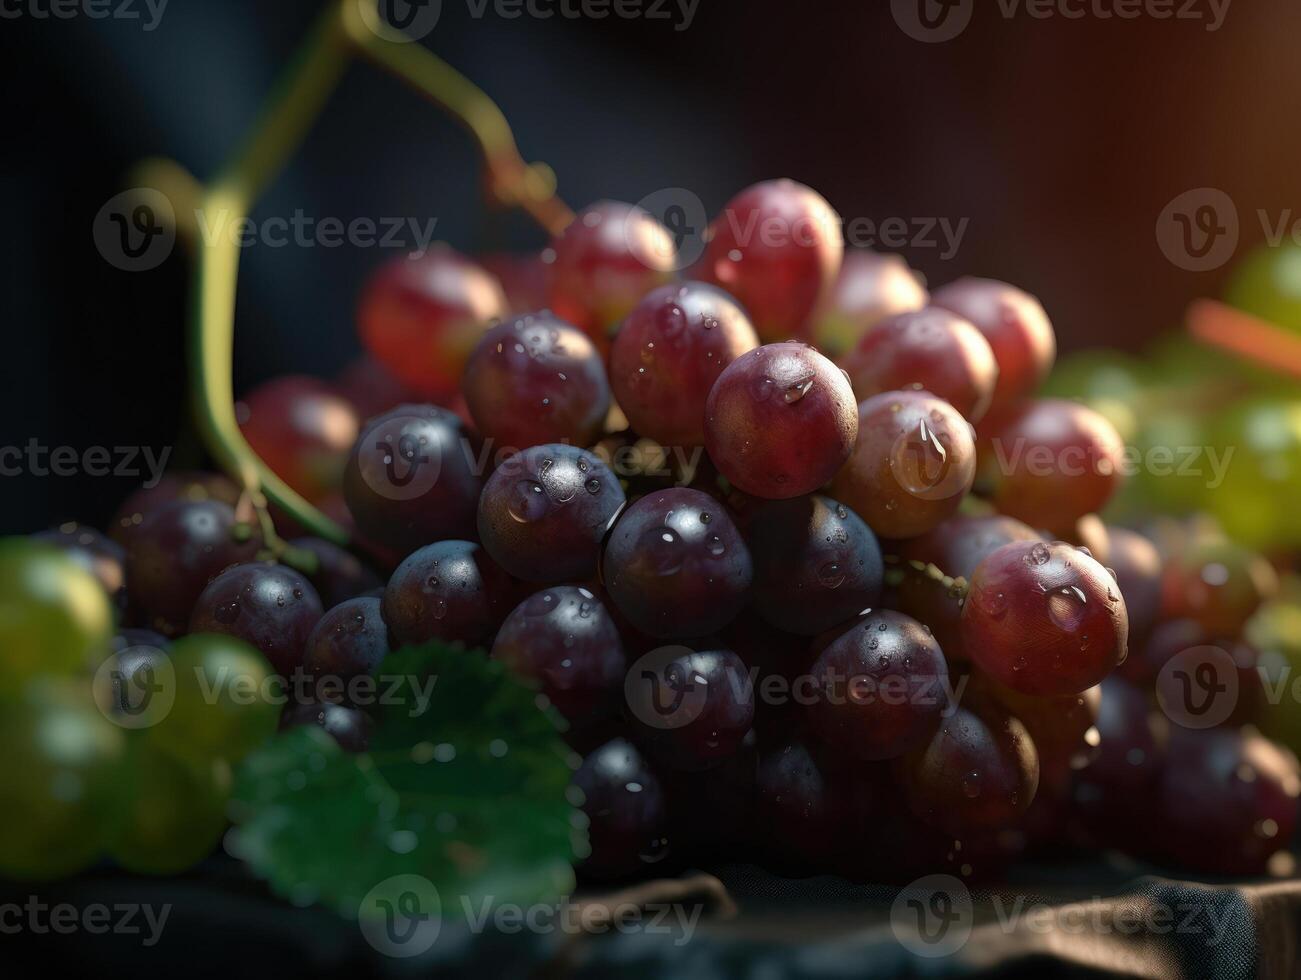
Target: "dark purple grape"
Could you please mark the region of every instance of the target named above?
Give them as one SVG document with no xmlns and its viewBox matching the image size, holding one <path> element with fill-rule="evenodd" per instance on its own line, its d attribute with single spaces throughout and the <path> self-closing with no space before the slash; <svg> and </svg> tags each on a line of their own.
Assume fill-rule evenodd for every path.
<svg viewBox="0 0 1301 980">
<path fill-rule="evenodd" d="M 706 636 L 728 625 L 745 605 L 753 574 L 750 552 L 721 502 L 697 490 L 676 488 L 645 496 L 628 507 L 615 525 L 602 560 L 602 578 L 613 601 L 636 628 L 654 637 L 680 639 Z"/>
<path fill-rule="evenodd" d="M 345 752 L 360 753 L 368 750 L 373 724 L 369 716 L 358 708 L 330 702 L 306 702 L 287 704 L 280 721 L 280 729 L 284 730 L 303 725 L 315 725 L 328 732 Z"/>
<path fill-rule="evenodd" d="M 1097 684 L 1126 659 L 1129 621 L 1125 603 L 1111 574 L 1081 550 L 1063 543 L 1015 542 L 999 549 L 981 561 L 972 578 L 969 595 L 963 609 L 961 626 L 964 650 L 980 668 L 1004 686 L 1035 696 L 1062 696 L 1077 694 Z"/>
<path fill-rule="evenodd" d="M 818 697 L 809 707 L 810 723 L 824 743 L 841 756 L 873 761 L 895 758 L 929 740 L 948 704 L 948 669 L 940 648 L 926 628 L 906 615 L 886 610 L 868 613 L 825 647 L 810 671 L 817 685 Z"/>
<path fill-rule="evenodd" d="M 131 531 L 126 568 L 129 601 L 141 623 L 171 638 L 185 631 L 194 605 L 212 577 L 231 565 L 253 560 L 261 545 L 253 529 L 239 523 L 231 506 L 217 500 L 199 501 L 175 501 L 152 511 Z"/>
<path fill-rule="evenodd" d="M 881 550 L 874 534 L 854 512 L 826 496 L 814 495 L 790 500 L 766 502 L 755 510 L 747 540 L 755 572 L 750 599 L 755 612 L 771 625 L 791 633 L 812 636 L 846 621 L 879 602 L 884 574 Z"/>
<path fill-rule="evenodd" d="M 1146 537 L 1128 529 L 1112 526 L 1107 528 L 1108 552 L 1104 561 L 1113 571 L 1129 615 L 1131 641 L 1137 643 L 1145 640 L 1151 631 L 1161 610 L 1162 562 L 1155 545 Z"/>
<path fill-rule="evenodd" d="M 321 538 L 311 537 L 300 537 L 289 542 L 295 547 L 315 555 L 318 561 L 318 568 L 309 578 L 327 608 L 333 607 L 348 600 L 380 588 L 383 584 L 378 575 L 347 550 Z"/>
<path fill-rule="evenodd" d="M 847 799 L 843 793 L 844 784 L 838 781 L 822 760 L 800 740 L 784 740 L 762 750 L 758 762 L 756 780 L 756 805 L 753 817 L 780 866 L 806 875 L 827 869 L 846 839 Z"/>
<path fill-rule="evenodd" d="M 716 766 L 735 753 L 752 728 L 754 717 L 754 693 L 746 666 L 733 651 L 721 649 L 692 650 L 686 647 L 663 647 L 641 657 L 631 667 L 624 691 L 640 740 L 655 759 L 673 769 L 700 770 Z"/>
<path fill-rule="evenodd" d="M 1261 875 L 1269 869 L 1271 857 L 1290 846 L 1296 824 L 1301 785 L 1301 771 L 1294 753 L 1265 739 L 1252 728 L 1192 730 L 1175 726 L 1171 731 L 1167 763 L 1162 769 L 1158 811 L 1150 816 L 1162 830 L 1155 840 L 1160 851 L 1176 863 L 1199 871 L 1229 875 Z"/>
<path fill-rule="evenodd" d="M 474 537 L 475 511 L 481 487 L 482 458 L 462 420 L 451 411 L 427 405 L 403 405 L 367 422 L 350 455 L 344 476 L 344 498 L 362 536 L 404 554 L 433 541 Z"/>
<path fill-rule="evenodd" d="M 664 860 L 669 854 L 668 821 L 665 798 L 660 781 L 637 749 L 621 737 L 606 743 L 589 754 L 572 778 L 571 785 L 582 792 L 581 806 L 589 821 L 588 832 L 590 851 L 578 866 L 581 873 L 600 878 L 618 878 L 644 870 Z"/>
<path fill-rule="evenodd" d="M 306 578 L 292 568 L 269 562 L 238 564 L 224 571 L 212 580 L 197 600 L 190 619 L 189 632 L 223 634 L 242 640 L 260 651 L 280 676 L 289 677 L 302 665 L 307 638 L 324 613 L 318 594 Z"/>
<path fill-rule="evenodd" d="M 1143 812 L 1151 806 L 1153 793 L 1164 765 L 1170 725 L 1164 716 L 1152 711 L 1147 692 L 1120 677 L 1111 675 L 1099 685 L 1100 696 L 1095 727 L 1098 733 L 1098 745 L 1087 765 L 1075 773 L 1073 793 L 1074 810 L 1100 843 L 1140 850 L 1149 842 L 1151 817 Z M 1152 832 L 1161 833 L 1160 828 L 1152 827 Z"/>
<path fill-rule="evenodd" d="M 50 530 L 35 533 L 31 537 L 53 545 L 63 550 L 74 560 L 92 573 L 102 586 L 116 609 L 123 610 L 126 600 L 125 550 L 121 545 L 105 536 L 95 529 L 72 522 L 68 522 Z"/>
<path fill-rule="evenodd" d="M 752 730 L 743 740 L 736 752 L 719 765 L 708 770 L 694 771 L 671 770 L 664 774 L 663 780 L 669 804 L 670 836 L 679 852 L 687 850 L 712 863 L 732 857 L 747 861 L 750 856 L 747 852 L 755 837 L 753 819 L 756 802 L 756 784 L 758 753 L 758 734 Z"/>
<path fill-rule="evenodd" d="M 163 475 L 153 486 L 144 486 L 131 493 L 121 505 L 110 525 L 110 537 L 127 547 L 132 531 L 142 525 L 146 518 L 166 505 L 177 502 L 200 502 L 217 501 L 233 507 L 238 503 L 241 495 L 239 487 L 225 475 L 205 472 L 180 472 Z"/>
<path fill-rule="evenodd" d="M 513 587 L 508 577 L 481 546 L 468 541 L 450 540 L 428 545 L 413 553 L 395 570 L 384 592 L 382 603 L 383 617 L 398 644 L 419 644 L 433 639 L 476 645 L 489 640 L 510 607 Z"/>
<path fill-rule="evenodd" d="M 317 680 L 317 697 L 324 699 L 321 682 L 325 680 L 341 688 L 353 679 L 374 674 L 390 649 L 388 630 L 382 614 L 380 598 L 360 597 L 348 600 L 326 611 L 307 638 L 303 666 L 305 673 Z"/>
<path fill-rule="evenodd" d="M 990 700 L 977 706 L 964 704 L 944 719 L 930 741 L 899 759 L 895 766 L 912 813 L 931 826 L 959 838 L 971 831 L 993 830 L 1014 825 L 1033 802 L 1039 781 L 1039 762 L 1036 749 L 1024 725 Z"/>
<path fill-rule="evenodd" d="M 1277 572 L 1265 558 L 1236 543 L 1222 540 L 1194 541 L 1172 558 L 1164 570 L 1162 615 L 1167 618 L 1183 617 L 1195 620 L 1211 633 L 1222 636 L 1236 636 L 1259 607 L 1276 594 L 1279 586 Z"/>
<path fill-rule="evenodd" d="M 610 714 L 617 702 L 627 667 L 619 634 L 613 619 L 592 591 L 578 586 L 556 586 L 530 596 L 507 616 L 494 641 L 490 656 L 507 664 L 516 674 L 536 682 L 543 693 L 572 725 L 585 725 Z"/>
<path fill-rule="evenodd" d="M 1040 767 L 1039 799 L 1049 797 L 1060 802 L 1069 791 L 1073 774 L 1091 763 L 1101 743 L 1097 725 L 1102 695 L 1101 686 L 1096 686 L 1076 695 L 1044 698 L 1027 695 L 1003 687 L 973 673 L 966 690 L 966 697 L 990 697 L 1001 705 L 1025 726 L 1037 751 Z"/>
<path fill-rule="evenodd" d="M 602 358 L 592 340 L 579 329 L 544 310 L 491 328 L 482 338 L 469 359 L 462 382 L 462 390 L 477 429 L 500 450 L 563 442 L 588 445 L 598 438 L 610 407 L 611 393 Z"/>
<path fill-rule="evenodd" d="M 624 492 L 615 476 L 596 454 L 574 446 L 557 444 L 532 447 L 505 460 L 488 480 L 479 503 L 478 520 L 479 535 L 490 555 L 513 576 L 530 582 L 549 583 L 589 579 L 595 574 L 601 542 L 625 503 Z"/>
<path fill-rule="evenodd" d="M 720 374 L 707 398 L 705 409 L 705 439 L 710 458 L 729 482 L 746 493 L 769 499 L 784 499 L 812 493 L 827 484 L 850 456 L 859 428 L 855 397 L 845 373 L 808 345 L 794 341 L 763 346 L 741 355 Z"/>
</svg>

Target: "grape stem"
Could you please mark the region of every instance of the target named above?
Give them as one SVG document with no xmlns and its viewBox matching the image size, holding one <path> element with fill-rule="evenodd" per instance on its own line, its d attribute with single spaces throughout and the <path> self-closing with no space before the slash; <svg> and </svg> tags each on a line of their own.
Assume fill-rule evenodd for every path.
<svg viewBox="0 0 1301 980">
<path fill-rule="evenodd" d="M 267 512 L 268 498 L 312 534 L 341 545 L 349 545 L 349 533 L 289 487 L 255 453 L 241 434 L 235 413 L 232 377 L 239 246 L 229 235 L 203 240 L 193 233 L 198 217 L 238 224 L 295 151 L 338 84 L 352 56 L 359 55 L 395 75 L 460 121 L 478 143 L 491 190 L 500 203 L 521 207 L 553 234 L 571 221 L 573 213 L 556 197 L 554 175 L 544 164 L 525 165 L 504 116 L 485 94 L 426 48 L 404 41 L 381 21 L 377 0 L 336 0 L 317 21 L 241 147 L 207 186 L 201 185 L 178 165 L 151 160 L 144 171 L 157 176 L 175 196 L 176 214 L 196 217 L 194 222 L 178 218 L 178 230 L 189 236 L 197 255 L 193 276 L 189 354 L 195 412 L 205 443 L 220 466 L 241 484 L 256 510 L 267 548 L 279 558 L 298 558 L 276 536 Z"/>
</svg>

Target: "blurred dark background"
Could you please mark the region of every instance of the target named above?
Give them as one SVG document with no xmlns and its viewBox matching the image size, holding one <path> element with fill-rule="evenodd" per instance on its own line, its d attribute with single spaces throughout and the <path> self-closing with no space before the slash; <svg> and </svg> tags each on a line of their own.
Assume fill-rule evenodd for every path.
<svg viewBox="0 0 1301 980">
<path fill-rule="evenodd" d="M 1297 203 L 1301 106 L 1301 6 L 1290 0 L 1235 0 L 1215 33 L 1209 0 L 1194 2 L 1197 20 L 1002 17 L 996 4 L 979 3 L 967 32 L 946 44 L 921 44 L 899 29 L 885 0 L 795 5 L 779 0 L 701 1 L 685 31 L 679 6 L 665 4 L 671 20 L 555 17 L 473 17 L 465 0 L 444 0 L 441 21 L 424 42 L 485 89 L 507 113 L 525 157 L 551 163 L 572 207 L 603 197 L 635 201 L 661 187 L 689 187 L 713 213 L 739 188 L 764 177 L 791 176 L 819 189 L 845 217 L 970 220 L 956 257 L 925 246 L 899 250 L 936 285 L 968 272 L 1008 279 L 1040 295 L 1054 320 L 1065 350 L 1109 344 L 1134 349 L 1177 324 L 1189 299 L 1218 292 L 1225 272 L 1192 275 L 1164 259 L 1154 233 L 1155 218 L 1176 194 L 1206 185 L 1227 191 L 1244 215 L 1240 255 L 1263 237 L 1254 210 L 1281 212 Z M 162 267 L 145 273 L 119 272 L 100 258 L 91 237 L 92 220 L 142 156 L 172 156 L 203 178 L 212 175 L 246 130 L 280 69 L 321 7 L 319 0 L 171 0 L 154 31 L 137 21 L 17 17 L 0 20 L 4 148 L 0 168 L 5 344 L 0 446 L 175 446 L 175 465 L 199 459 L 187 416 L 183 340 L 189 262 L 180 246 Z M 543 236 L 525 219 L 486 210 L 474 148 L 455 124 L 387 77 L 358 62 L 294 161 L 260 203 L 257 215 L 437 217 L 438 237 L 465 251 L 539 247 Z M 333 375 L 358 351 L 352 312 L 366 274 L 394 253 L 382 249 L 254 248 L 242 257 L 236 389 L 281 372 Z M 0 477 L 0 532 L 30 531 L 71 516 L 102 525 L 134 479 Z M 7 8 L 27 11 L 32 0 L 8 0 Z"/>
</svg>

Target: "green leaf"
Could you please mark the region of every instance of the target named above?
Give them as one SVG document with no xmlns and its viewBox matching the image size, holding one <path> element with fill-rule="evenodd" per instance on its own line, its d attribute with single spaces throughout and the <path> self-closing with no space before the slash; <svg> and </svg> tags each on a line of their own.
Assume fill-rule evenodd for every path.
<svg viewBox="0 0 1301 980">
<path fill-rule="evenodd" d="M 419 875 L 434 884 L 446 919 L 458 918 L 485 899 L 522 904 L 557 901 L 573 888 L 571 859 L 584 845 L 581 815 L 575 810 L 567 784 L 578 759 L 558 735 L 562 723 L 540 698 L 480 652 L 432 644 L 391 653 L 379 670 L 377 722 L 369 754 L 348 755 L 323 731 L 311 725 L 282 733 L 244 760 L 232 799 L 231 815 L 236 825 L 226 842 L 231 853 L 242 859 L 280 895 L 297 904 L 323 903 L 352 918 L 371 891 L 395 875 Z"/>
</svg>

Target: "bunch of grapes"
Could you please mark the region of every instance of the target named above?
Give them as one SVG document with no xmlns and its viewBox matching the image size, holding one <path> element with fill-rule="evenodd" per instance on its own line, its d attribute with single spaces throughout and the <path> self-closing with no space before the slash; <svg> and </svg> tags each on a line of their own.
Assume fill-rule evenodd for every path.
<svg viewBox="0 0 1301 980">
<path fill-rule="evenodd" d="M 1242 631 L 1271 588 L 1269 564 L 1221 540 L 1160 552 L 1148 538 L 1097 518 L 1123 482 L 1122 441 L 1109 418 L 1077 402 L 1035 396 L 1055 361 L 1055 332 L 1038 300 L 1005 282 L 963 278 L 931 293 L 899 258 L 843 251 L 839 218 L 814 190 L 784 179 L 744 189 L 712 223 L 701 259 L 681 273 L 670 232 L 640 208 L 605 201 L 587 209 L 538 256 L 474 261 L 443 248 L 381 268 L 364 293 L 358 319 L 368 355 L 335 384 L 279 378 L 247 395 L 239 415 L 246 439 L 281 477 L 354 533 L 355 553 L 302 534 L 286 514 L 273 515 L 293 554 L 314 556 L 310 576 L 272 559 L 236 487 L 221 477 L 179 474 L 127 500 L 109 538 L 78 528 L 8 547 L 32 610 L 4 640 L 10 679 L 94 669 L 115 645 L 125 651 L 112 703 L 129 703 L 142 671 L 176 671 L 176 705 L 160 724 L 94 743 L 138 778 L 122 791 L 87 782 L 75 801 L 48 798 L 23 847 L 0 853 L 0 872 L 17 872 L 102 792 L 124 800 L 121 825 L 96 846 L 132 867 L 223 792 L 222 772 L 274 725 L 264 705 L 198 704 L 178 678 L 225 663 L 237 677 L 299 679 L 279 723 L 320 725 L 348 751 L 365 751 L 373 719 L 348 682 L 374 675 L 389 650 L 437 639 L 502 662 L 564 716 L 591 839 L 580 872 L 615 879 L 731 853 L 793 874 L 836 873 L 884 881 L 934 871 L 989 874 L 1032 846 L 1132 846 L 1196 869 L 1260 871 L 1290 840 L 1300 784 L 1296 759 L 1252 730 L 1253 662 Z M 1221 645 L 1241 698 L 1216 725 L 1176 724 L 1178 676 L 1206 679 L 1194 650 Z M 108 771 L 31 727 L 10 735 L 42 746 L 52 773 Z M 68 583 L 55 604 L 35 586 L 38 566 L 57 562 Z M 93 707 L 76 721 L 113 728 Z M 204 793 L 176 789 L 181 778 L 204 781 Z M 51 699 L 30 724 L 65 709 Z M 113 607 L 126 627 L 109 641 Z M 42 660 L 57 645 L 67 662 Z"/>
</svg>

